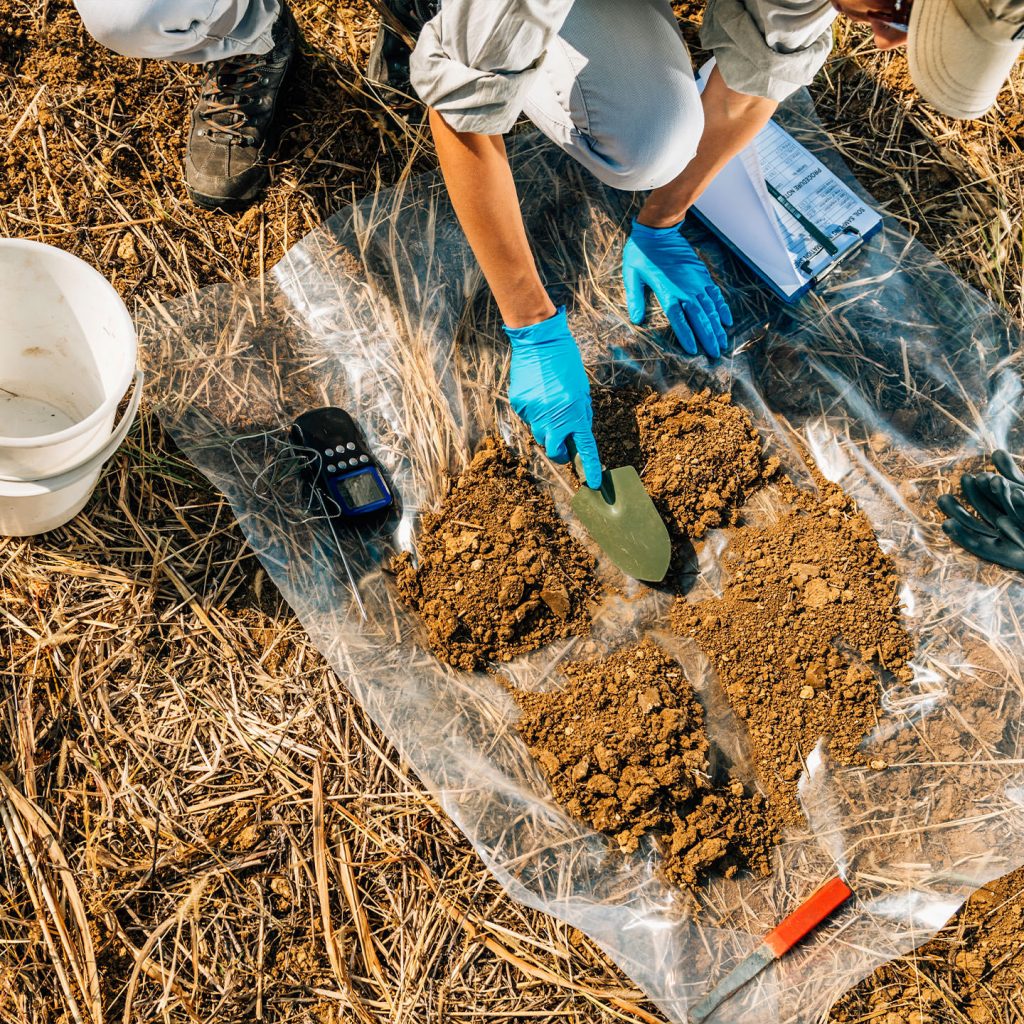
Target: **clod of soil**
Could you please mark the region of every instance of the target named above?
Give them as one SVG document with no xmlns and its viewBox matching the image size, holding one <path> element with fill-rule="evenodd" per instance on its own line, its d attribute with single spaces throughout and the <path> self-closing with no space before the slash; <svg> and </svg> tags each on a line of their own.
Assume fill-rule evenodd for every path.
<svg viewBox="0 0 1024 1024">
<path fill-rule="evenodd" d="M 512 692 L 522 711 L 516 726 L 548 779 L 556 797 L 572 816 L 613 837 L 623 851 L 632 852 L 647 833 L 656 834 L 663 848 L 667 877 L 679 884 L 693 888 L 712 870 L 730 876 L 745 867 L 767 874 L 776 834 L 766 815 L 762 795 L 746 796 L 741 781 L 730 779 L 725 789 L 716 789 L 709 775 L 709 744 L 701 705 L 697 702 L 680 666 L 653 642 L 646 640 L 600 659 L 561 665 L 567 686 L 551 693 Z"/>
<path fill-rule="evenodd" d="M 595 562 L 582 545 L 572 538 L 549 497 L 538 491 L 523 462 L 500 441 L 489 438 L 482 443 L 467 470 L 452 483 L 438 511 L 423 516 L 418 544 L 418 563 L 406 552 L 394 560 L 400 599 L 419 614 L 427 627 L 430 647 L 442 661 L 470 671 L 493 660 L 505 661 L 559 638 L 588 633 L 591 620 L 589 608 L 596 588 Z"/>
<path fill-rule="evenodd" d="M 857 763 L 857 746 L 874 725 L 879 693 L 878 671 L 885 671 L 904 681 L 913 677 L 907 662 L 913 653 L 913 640 L 900 622 L 899 579 L 891 560 L 881 551 L 868 520 L 841 488 L 819 477 L 817 494 L 782 481 L 776 490 L 786 507 L 770 525 L 738 531 L 724 559 L 728 579 L 722 597 L 694 603 L 678 600 L 671 615 L 675 631 L 692 637 L 713 664 L 735 712 L 748 726 L 756 770 L 776 812 L 785 822 L 802 823 L 795 792 L 803 761 L 822 737 L 826 737 L 832 755 L 841 763 Z"/>
<path fill-rule="evenodd" d="M 668 879 L 689 890 L 696 888 L 702 880 L 713 874 L 730 878 L 743 869 L 766 877 L 771 871 L 771 853 L 778 840 L 778 827 L 771 813 L 767 799 L 761 792 L 748 792 L 737 778 L 726 786 L 705 794 L 697 805 L 682 815 L 674 815 L 663 848 L 665 873 Z"/>
<path fill-rule="evenodd" d="M 742 504 L 778 471 L 778 459 L 764 457 L 762 443 L 747 411 L 734 404 L 728 394 L 714 394 L 708 389 L 695 393 L 681 387 L 664 394 L 632 388 L 595 390 L 593 397 L 595 430 L 606 465 L 632 464 L 637 468 L 648 491 L 673 533 L 698 540 L 710 529 L 736 524 Z"/>
</svg>

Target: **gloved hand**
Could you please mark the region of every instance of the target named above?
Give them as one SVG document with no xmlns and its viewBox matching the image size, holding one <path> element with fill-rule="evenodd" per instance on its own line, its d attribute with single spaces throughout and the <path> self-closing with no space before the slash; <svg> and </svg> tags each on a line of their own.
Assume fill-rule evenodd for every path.
<svg viewBox="0 0 1024 1024">
<path fill-rule="evenodd" d="M 961 547 L 983 559 L 1012 569 L 1024 569 L 1024 477 L 1007 452 L 1000 450 L 993 453 L 992 460 L 999 473 L 964 474 L 961 478 L 961 489 L 974 514 L 951 494 L 940 495 L 937 501 L 940 510 L 948 517 L 942 524 L 943 531 Z"/>
<path fill-rule="evenodd" d="M 511 342 L 511 365 L 508 395 L 513 410 L 531 429 L 536 441 L 554 461 L 564 463 L 570 459 L 567 442 L 571 440 L 581 458 L 587 485 L 595 490 L 601 486 L 602 467 L 592 428 L 592 411 L 589 383 L 577 345 L 568 327 L 565 307 L 560 307 L 551 318 L 526 327 L 504 329 Z"/>
<path fill-rule="evenodd" d="M 679 342 L 688 354 L 697 354 L 697 342 L 709 356 L 716 359 L 727 347 L 725 328 L 733 324 L 731 312 L 707 268 L 681 233 L 679 225 L 667 228 L 653 228 L 640 224 L 634 218 L 630 236 L 623 249 L 622 268 L 629 318 L 634 325 L 642 323 L 646 314 L 645 287 L 652 291 L 665 312 Z"/>
</svg>

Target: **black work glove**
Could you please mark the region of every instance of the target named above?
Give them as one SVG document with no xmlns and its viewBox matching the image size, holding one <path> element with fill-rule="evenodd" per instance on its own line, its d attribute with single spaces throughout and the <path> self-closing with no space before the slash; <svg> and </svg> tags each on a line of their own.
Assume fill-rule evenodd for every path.
<svg viewBox="0 0 1024 1024">
<path fill-rule="evenodd" d="M 943 531 L 959 546 L 985 560 L 1013 569 L 1024 570 L 1024 477 L 1007 451 L 997 450 L 992 454 L 992 461 L 999 473 L 964 474 L 961 478 L 961 489 L 974 514 L 951 494 L 942 495 L 936 500 L 940 510 L 948 517 L 942 524 Z"/>
</svg>

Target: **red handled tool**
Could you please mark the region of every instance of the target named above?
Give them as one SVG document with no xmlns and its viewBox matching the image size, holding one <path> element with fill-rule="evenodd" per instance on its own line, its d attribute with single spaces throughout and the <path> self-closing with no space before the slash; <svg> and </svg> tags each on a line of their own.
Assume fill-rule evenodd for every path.
<svg viewBox="0 0 1024 1024">
<path fill-rule="evenodd" d="M 773 930 L 767 934 L 761 944 L 715 986 L 689 1013 L 691 1024 L 701 1024 L 722 1004 L 775 960 L 780 958 L 853 895 L 852 891 L 842 879 L 835 877 L 821 885 Z"/>
</svg>

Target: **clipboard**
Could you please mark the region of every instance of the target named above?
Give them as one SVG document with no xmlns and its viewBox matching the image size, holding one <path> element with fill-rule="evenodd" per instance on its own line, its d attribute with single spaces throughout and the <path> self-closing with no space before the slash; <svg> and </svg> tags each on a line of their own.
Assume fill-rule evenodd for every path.
<svg viewBox="0 0 1024 1024">
<path fill-rule="evenodd" d="M 723 168 L 694 204 L 693 212 L 722 242 L 784 301 L 794 303 L 841 265 L 881 228 L 883 218 L 776 122 L 770 121 L 749 146 Z M 698 86 L 702 88 L 714 63 L 713 58 L 698 72 Z"/>
</svg>

